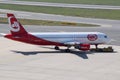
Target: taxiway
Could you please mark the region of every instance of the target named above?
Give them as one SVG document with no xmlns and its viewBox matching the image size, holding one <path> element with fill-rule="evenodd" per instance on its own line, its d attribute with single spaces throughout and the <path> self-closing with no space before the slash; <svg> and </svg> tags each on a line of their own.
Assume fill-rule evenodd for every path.
<svg viewBox="0 0 120 80">
<path fill-rule="evenodd" d="M 105 52 L 100 53 L 92 52 L 85 52 L 73 50 L 69 53 L 65 53 L 63 50 L 59 51 L 54 50 L 53 47 L 55 46 L 38 46 L 26 44 L 6 39 L 1 36 L 0 37 L 0 80 L 51 80 L 120 80 L 120 75 L 119 77 L 120 71 L 120 34 L 120 21 L 118 20 L 95 19 L 89 18 L 73 17 L 69 16 L 55 15 L 39 13 L 34 13 L 21 11 L 17 11 L 0 9 L 1 12 L 6 13 L 14 13 L 18 16 L 17 17 L 29 19 L 35 19 L 61 21 L 65 21 L 83 23 L 98 24 L 103 26 L 101 27 L 85 27 L 87 28 L 81 27 L 77 27 L 71 26 L 73 27 L 67 26 L 47 26 L 25 25 L 26 30 L 30 32 L 80 32 L 97 31 L 105 33 L 113 40 L 109 43 L 113 48 L 115 51 L 111 53 L 110 52 L 104 53 Z M 8 24 L 0 24 L 0 33 L 9 33 L 9 29 Z M 102 45 L 98 47 L 102 47 L 107 46 L 109 45 Z M 1 17 L 5 17 L 7 15 L 0 15 Z M 9 0 L 5 0 L 6 2 Z"/>
<path fill-rule="evenodd" d="M 113 46 L 114 49 L 115 47 L 115 52 L 111 53 L 96 53 L 76 51 L 73 50 L 71 53 L 66 53 L 62 51 L 57 51 L 52 48 L 54 47 L 48 47 L 50 46 L 44 47 L 36 46 L 22 43 L 9 40 L 4 38 L 0 38 L 0 62 L 0 79 L 3 80 L 46 80 L 70 80 L 74 80 L 72 79 L 78 80 L 82 79 L 83 80 L 107 80 L 119 80 L 120 78 L 119 73 L 120 75 L 120 53 L 120 47 L 118 46 Z"/>
</svg>

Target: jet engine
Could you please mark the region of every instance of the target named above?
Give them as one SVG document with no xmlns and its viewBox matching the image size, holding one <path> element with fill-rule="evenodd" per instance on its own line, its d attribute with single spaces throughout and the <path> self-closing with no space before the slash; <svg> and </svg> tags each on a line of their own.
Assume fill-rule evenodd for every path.
<svg viewBox="0 0 120 80">
<path fill-rule="evenodd" d="M 78 49 L 84 51 L 90 50 L 90 44 L 81 44 L 79 45 L 75 45 L 75 49 Z"/>
</svg>

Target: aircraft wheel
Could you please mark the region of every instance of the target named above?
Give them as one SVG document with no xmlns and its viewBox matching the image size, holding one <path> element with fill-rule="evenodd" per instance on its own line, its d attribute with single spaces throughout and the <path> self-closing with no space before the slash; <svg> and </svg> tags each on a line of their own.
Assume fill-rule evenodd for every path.
<svg viewBox="0 0 120 80">
<path fill-rule="evenodd" d="M 59 47 L 57 46 L 55 46 L 55 50 L 59 50 Z"/>
<path fill-rule="evenodd" d="M 70 52 L 70 50 L 68 49 L 66 49 L 65 52 Z"/>
</svg>

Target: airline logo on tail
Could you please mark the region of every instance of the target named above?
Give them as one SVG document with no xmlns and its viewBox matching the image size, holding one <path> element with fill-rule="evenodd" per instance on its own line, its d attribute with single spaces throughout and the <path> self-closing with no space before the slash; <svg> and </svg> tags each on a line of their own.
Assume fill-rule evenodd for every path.
<svg viewBox="0 0 120 80">
<path fill-rule="evenodd" d="M 15 16 L 12 16 L 8 18 L 10 25 L 10 27 L 11 31 L 16 32 L 20 31 L 20 27 L 18 22 L 17 21 L 14 17 Z"/>
<path fill-rule="evenodd" d="M 9 12 L 7 15 L 10 26 L 10 29 L 13 36 L 22 36 L 27 34 L 26 30 L 23 28 L 23 27 L 17 20 L 13 14 L 9 14 Z"/>
</svg>

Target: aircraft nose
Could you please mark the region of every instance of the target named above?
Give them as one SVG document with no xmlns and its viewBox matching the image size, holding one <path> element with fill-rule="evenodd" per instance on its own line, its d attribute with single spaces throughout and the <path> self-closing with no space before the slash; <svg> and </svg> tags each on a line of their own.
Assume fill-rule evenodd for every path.
<svg viewBox="0 0 120 80">
<path fill-rule="evenodd" d="M 104 43 L 108 43 L 110 40 L 107 35 L 103 35 L 103 39 Z"/>
<path fill-rule="evenodd" d="M 105 43 L 109 43 L 110 42 L 110 38 L 106 37 L 104 40 Z"/>
</svg>

